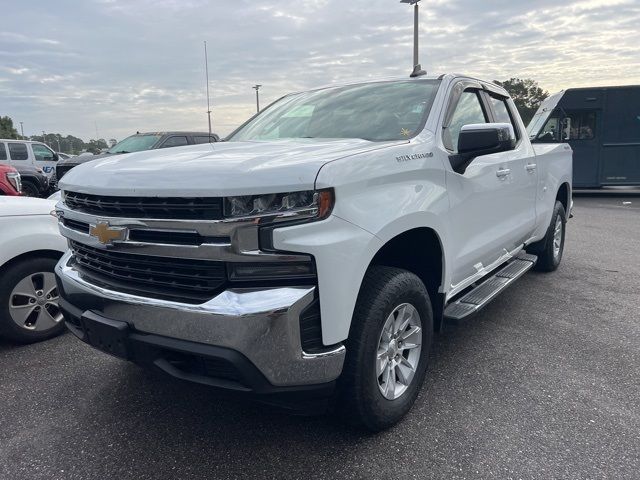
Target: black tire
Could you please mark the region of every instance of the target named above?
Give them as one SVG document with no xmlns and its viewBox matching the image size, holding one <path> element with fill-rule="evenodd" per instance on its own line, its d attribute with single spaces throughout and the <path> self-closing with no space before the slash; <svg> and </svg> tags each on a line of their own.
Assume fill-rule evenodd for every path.
<svg viewBox="0 0 640 480">
<path fill-rule="evenodd" d="M 564 250 L 566 229 L 566 213 L 564 207 L 561 202 L 556 201 L 553 212 L 550 224 L 544 238 L 540 241 L 527 248 L 528 252 L 538 256 L 538 260 L 534 269 L 543 272 L 551 272 L 556 270 L 559 266 L 561 262 Z M 559 253 L 554 246 L 555 229 L 558 219 L 560 220 L 561 232 L 561 240 Z"/>
<path fill-rule="evenodd" d="M 63 320 L 44 330 L 30 330 L 19 325 L 13 320 L 10 310 L 10 301 L 18 302 L 10 297 L 14 289 L 23 279 L 41 272 L 48 272 L 53 273 L 57 261 L 51 258 L 41 257 L 34 257 L 12 264 L 0 271 L 0 276 L 2 280 L 0 284 L 0 335 L 11 341 L 24 344 L 37 342 L 57 336 L 65 330 Z M 58 303 L 49 301 L 42 309 L 54 310 L 50 303 Z"/>
<path fill-rule="evenodd" d="M 429 295 L 422 281 L 413 273 L 397 268 L 382 266 L 371 266 L 366 274 L 358 298 L 353 317 L 349 338 L 346 344 L 346 355 L 344 369 L 339 381 L 338 407 L 349 421 L 373 431 L 379 431 L 393 426 L 408 412 L 416 400 L 425 376 L 433 334 L 433 315 Z M 422 326 L 422 346 L 413 379 L 403 394 L 392 400 L 386 399 L 379 387 L 376 369 L 376 356 L 381 333 L 387 319 L 396 308 L 405 303 L 412 305 L 418 312 Z"/>
<path fill-rule="evenodd" d="M 22 186 L 22 194 L 25 196 L 32 197 L 36 197 L 36 198 L 40 197 L 40 192 L 36 185 L 29 181 L 23 181 Z"/>
</svg>

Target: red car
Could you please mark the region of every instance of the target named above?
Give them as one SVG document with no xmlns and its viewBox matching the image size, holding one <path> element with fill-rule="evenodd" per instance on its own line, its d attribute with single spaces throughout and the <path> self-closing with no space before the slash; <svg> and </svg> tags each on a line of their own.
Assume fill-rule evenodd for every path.
<svg viewBox="0 0 640 480">
<path fill-rule="evenodd" d="M 21 195 L 21 182 L 20 175 L 14 167 L 7 165 L 0 164 L 0 195 L 15 196 Z"/>
</svg>

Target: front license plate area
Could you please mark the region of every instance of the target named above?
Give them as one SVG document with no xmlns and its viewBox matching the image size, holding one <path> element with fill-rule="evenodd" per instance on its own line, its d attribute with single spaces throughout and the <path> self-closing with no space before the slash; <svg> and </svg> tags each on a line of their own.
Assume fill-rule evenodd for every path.
<svg viewBox="0 0 640 480">
<path fill-rule="evenodd" d="M 89 312 L 85 312 L 82 317 L 82 322 L 86 336 L 86 342 L 97 349 L 120 358 L 128 359 L 127 337 L 129 328 L 126 322 L 108 319 Z"/>
</svg>

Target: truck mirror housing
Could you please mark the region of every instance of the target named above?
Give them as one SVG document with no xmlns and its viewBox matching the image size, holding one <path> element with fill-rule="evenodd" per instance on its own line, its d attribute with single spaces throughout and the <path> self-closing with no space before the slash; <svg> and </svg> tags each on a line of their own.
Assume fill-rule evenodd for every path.
<svg viewBox="0 0 640 480">
<path fill-rule="evenodd" d="M 462 127 L 458 140 L 458 153 L 450 156 L 450 160 L 453 170 L 462 175 L 473 159 L 480 156 L 512 150 L 515 148 L 516 142 L 515 134 L 512 125 L 504 123 L 488 123 L 484 124 L 470 124 Z"/>
</svg>

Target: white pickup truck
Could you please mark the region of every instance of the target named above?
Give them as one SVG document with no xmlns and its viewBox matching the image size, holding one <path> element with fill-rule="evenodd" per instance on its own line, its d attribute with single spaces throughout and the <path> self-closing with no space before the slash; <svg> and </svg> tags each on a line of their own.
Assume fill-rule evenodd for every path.
<svg viewBox="0 0 640 480">
<path fill-rule="evenodd" d="M 432 337 L 447 320 L 461 321 L 476 312 L 534 265 L 542 271 L 556 270 L 562 258 L 566 222 L 571 206 L 572 151 L 564 144 L 532 146 L 508 92 L 495 84 L 454 74 L 334 86 L 284 96 L 237 129 L 225 142 L 131 154 L 92 162 L 74 169 L 61 180 L 62 199 L 57 206 L 60 229 L 71 247 L 56 268 L 63 312 L 69 329 L 82 340 L 113 355 L 158 368 L 177 378 L 243 392 L 329 397 L 351 419 L 375 431 L 396 423 L 413 405 L 424 379 Z"/>
</svg>

